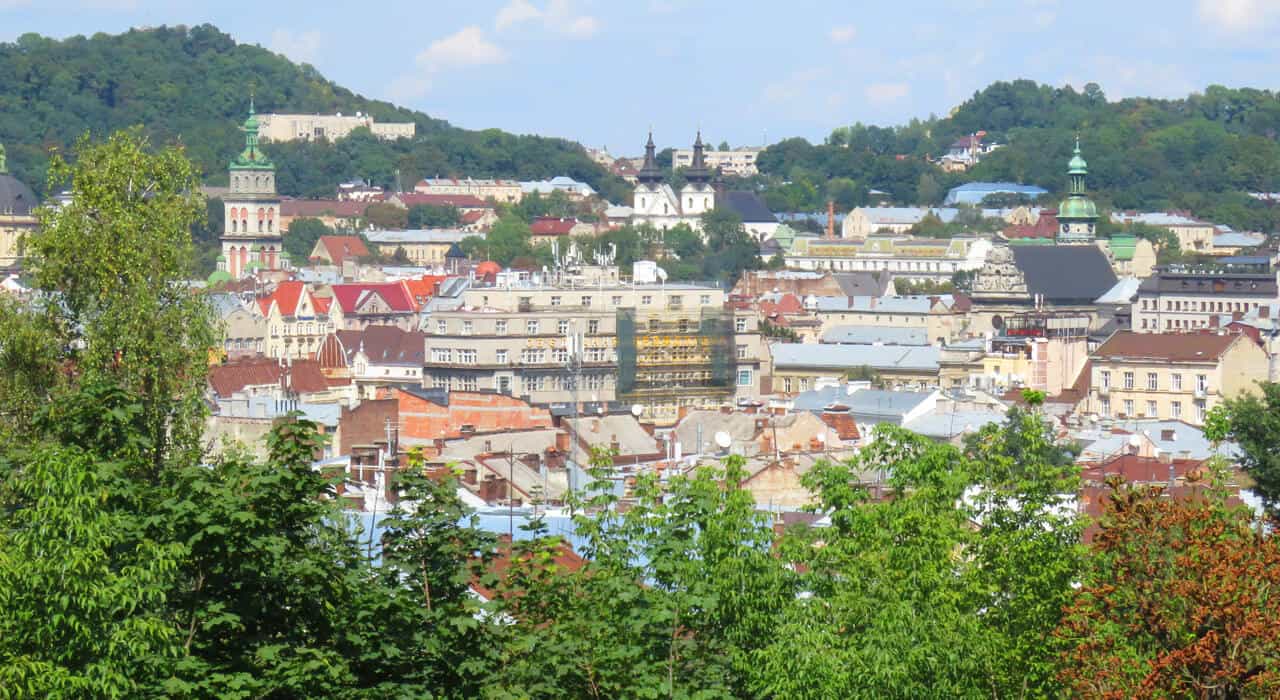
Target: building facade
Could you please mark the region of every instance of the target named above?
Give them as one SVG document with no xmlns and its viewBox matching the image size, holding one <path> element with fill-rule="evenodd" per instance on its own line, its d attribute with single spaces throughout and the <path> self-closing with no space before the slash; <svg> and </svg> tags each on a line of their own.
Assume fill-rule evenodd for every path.
<svg viewBox="0 0 1280 700">
<path fill-rule="evenodd" d="M 1280 298 L 1280 274 L 1263 265 L 1171 265 L 1159 269 L 1139 285 L 1137 297 L 1132 306 L 1132 330 L 1143 333 L 1171 332 L 1210 328 L 1214 317 L 1220 314 L 1246 313 L 1275 302 Z"/>
<path fill-rule="evenodd" d="M 492 179 L 454 178 L 428 178 L 420 181 L 414 187 L 415 193 L 431 195 L 469 195 L 480 199 L 508 203 L 517 203 L 524 197 L 524 191 L 519 181 Z"/>
<path fill-rule="evenodd" d="M 357 128 L 368 128 L 374 136 L 384 139 L 411 138 L 416 134 L 416 126 L 413 122 L 399 123 L 379 123 L 370 115 L 357 112 L 354 116 L 338 113 L 333 115 L 281 114 L 263 114 L 260 119 L 261 138 L 266 141 L 332 141 L 344 138 Z"/>
<path fill-rule="evenodd" d="M 712 170 L 719 170 L 726 174 L 746 177 L 758 174 L 757 159 L 763 148 L 741 148 L 726 150 L 706 150 L 703 154 L 703 159 L 706 167 Z M 672 156 L 672 170 L 694 167 L 695 153 L 694 149 L 674 149 Z"/>
<path fill-rule="evenodd" d="M 0 271 L 12 271 L 20 267 L 22 256 L 22 242 L 25 236 L 37 227 L 37 221 L 34 212 L 38 204 L 33 191 L 25 184 L 8 173 L 5 150 L 4 146 L 0 143 Z"/>
<path fill-rule="evenodd" d="M 898 278 L 915 281 L 949 282 L 956 273 L 976 271 L 982 267 L 992 247 L 991 241 L 982 238 L 958 237 L 947 239 L 930 239 L 886 235 L 857 240 L 814 238 L 796 238 L 784 256 L 788 268 L 803 270 L 829 270 L 839 272 L 887 272 Z"/>
<path fill-rule="evenodd" d="M 259 269 L 279 269 L 282 263 L 283 237 L 280 222 L 280 200 L 276 192 L 274 164 L 259 148 L 259 123 L 251 103 L 248 117 L 241 128 L 245 135 L 245 149 L 230 164 L 230 190 L 224 198 L 224 229 L 221 240 L 222 251 L 217 267 L 236 279 L 246 276 Z"/>
<path fill-rule="evenodd" d="M 718 359 L 733 366 L 733 387 L 724 397 L 754 397 L 768 390 L 769 358 L 759 333 L 757 315 L 749 310 L 726 310 L 724 292 L 718 288 L 688 284 L 626 284 L 600 281 L 596 284 L 515 284 L 467 289 L 457 310 L 434 311 L 425 325 L 427 352 L 423 382 L 426 387 L 492 391 L 522 397 L 537 404 L 580 402 L 625 400 L 619 396 L 620 357 L 646 350 L 627 345 L 633 337 L 637 346 L 646 346 L 660 334 L 648 332 L 651 322 L 675 324 L 675 331 L 664 335 L 676 336 L 683 320 L 684 336 L 695 336 L 699 325 L 690 319 L 708 312 L 724 313 L 732 321 L 731 357 Z M 637 400 L 654 420 L 674 419 L 676 407 L 689 402 L 701 404 L 718 399 L 690 384 L 686 389 L 647 403 Z M 619 319 L 626 317 L 640 329 L 624 329 L 623 348 L 619 347 Z M 680 358 L 697 365 L 694 351 Z"/>
<path fill-rule="evenodd" d="M 1222 332 L 1141 334 L 1128 331 L 1118 331 L 1092 354 L 1090 390 L 1087 410 L 1101 418 L 1136 418 L 1181 420 L 1197 426 L 1204 424 L 1207 412 L 1225 400 L 1255 390 L 1255 382 L 1266 379 L 1268 372 L 1268 360 L 1264 351 L 1246 335 Z"/>
</svg>

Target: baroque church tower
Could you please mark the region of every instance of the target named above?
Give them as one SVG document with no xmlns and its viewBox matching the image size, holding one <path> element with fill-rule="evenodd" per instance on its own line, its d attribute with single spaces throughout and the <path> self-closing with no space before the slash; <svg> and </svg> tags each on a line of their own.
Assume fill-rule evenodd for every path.
<svg viewBox="0 0 1280 700">
<path fill-rule="evenodd" d="M 693 148 L 692 162 L 685 172 L 687 183 L 681 190 L 681 205 L 682 213 L 686 216 L 700 216 L 704 213 L 714 209 L 715 192 L 711 184 L 712 173 L 707 167 L 705 162 L 704 147 L 699 129 Z"/>
<path fill-rule="evenodd" d="M 1097 209 L 1095 203 L 1088 197 L 1085 184 L 1087 165 L 1081 154 L 1079 140 L 1077 137 L 1073 156 L 1069 163 L 1069 186 L 1067 198 L 1061 202 L 1057 217 L 1060 226 L 1057 235 L 1057 242 L 1061 244 L 1083 243 L 1092 245 L 1096 235 Z"/>
<path fill-rule="evenodd" d="M 259 125 L 251 99 L 248 117 L 240 128 L 245 133 L 245 148 L 230 164 L 230 188 L 224 199 L 224 227 L 219 268 L 225 270 L 234 280 L 244 277 L 259 269 L 279 269 L 281 265 L 283 236 L 279 228 L 280 200 L 276 192 L 274 164 L 258 147 Z"/>
<path fill-rule="evenodd" d="M 656 150 L 651 131 L 645 147 L 644 161 L 638 176 L 638 183 L 634 191 L 632 221 L 651 225 L 660 230 L 665 230 L 682 223 L 700 231 L 701 215 L 715 208 L 715 189 L 711 183 L 712 174 L 705 162 L 704 148 L 699 131 L 693 150 L 692 162 L 685 172 L 687 183 L 678 194 L 669 183 L 656 161 Z"/>
</svg>

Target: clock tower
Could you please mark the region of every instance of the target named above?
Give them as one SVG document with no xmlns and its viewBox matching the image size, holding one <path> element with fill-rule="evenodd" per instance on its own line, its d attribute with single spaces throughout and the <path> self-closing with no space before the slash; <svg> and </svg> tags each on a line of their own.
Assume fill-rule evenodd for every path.
<svg viewBox="0 0 1280 700">
<path fill-rule="evenodd" d="M 259 125 L 251 98 L 248 117 L 240 128 L 245 135 L 245 148 L 230 164 L 229 192 L 224 199 L 224 227 L 219 268 L 224 270 L 234 279 L 241 279 L 259 269 L 278 269 L 281 264 L 283 236 L 279 228 L 280 212 L 280 200 L 276 192 L 274 163 L 259 149 L 258 140 Z"/>
</svg>

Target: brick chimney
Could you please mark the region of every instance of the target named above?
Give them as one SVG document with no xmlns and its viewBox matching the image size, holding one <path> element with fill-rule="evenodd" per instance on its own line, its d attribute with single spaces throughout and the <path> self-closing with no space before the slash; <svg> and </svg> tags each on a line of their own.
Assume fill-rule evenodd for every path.
<svg viewBox="0 0 1280 700">
<path fill-rule="evenodd" d="M 570 438 L 568 432 L 564 431 L 556 432 L 555 449 L 562 454 L 568 454 L 570 447 Z"/>
<path fill-rule="evenodd" d="M 774 452 L 773 440 L 771 435 L 767 432 L 762 437 L 761 452 L 768 456 Z"/>
<path fill-rule="evenodd" d="M 493 474 L 485 475 L 484 481 L 480 484 L 480 498 L 488 503 L 492 503 L 507 499 L 507 479 Z"/>
<path fill-rule="evenodd" d="M 825 233 L 825 237 L 827 240 L 831 240 L 835 238 L 834 233 L 834 213 L 834 201 L 829 199 L 827 203 L 827 223 Z"/>
<path fill-rule="evenodd" d="M 611 434 L 609 444 L 610 449 L 615 453 L 620 453 L 620 443 L 618 439 L 616 434 Z"/>
</svg>

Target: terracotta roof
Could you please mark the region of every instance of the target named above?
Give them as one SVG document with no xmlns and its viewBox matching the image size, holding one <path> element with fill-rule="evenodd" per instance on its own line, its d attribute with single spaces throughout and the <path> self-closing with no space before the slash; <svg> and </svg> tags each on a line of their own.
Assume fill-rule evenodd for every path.
<svg viewBox="0 0 1280 700">
<path fill-rule="evenodd" d="M 1171 466 L 1176 479 L 1185 479 L 1189 473 L 1199 469 L 1203 464 L 1204 460 L 1184 459 L 1174 459 L 1169 462 L 1163 462 L 1157 458 L 1134 455 L 1119 455 L 1104 463 L 1084 468 L 1081 473 L 1082 479 L 1087 482 L 1105 483 L 1107 476 L 1120 475 L 1127 483 L 1168 484 Z"/>
<path fill-rule="evenodd" d="M 475 273 L 477 277 L 485 277 L 491 274 L 495 275 L 501 272 L 501 265 L 493 261 L 483 261 L 476 266 Z"/>
<path fill-rule="evenodd" d="M 1120 359 L 1155 360 L 1174 362 L 1208 362 L 1218 360 L 1241 336 L 1234 334 L 1201 333 L 1195 334 L 1163 333 L 1137 333 L 1130 331 L 1117 331 L 1094 354 L 1094 360 Z"/>
<path fill-rule="evenodd" d="M 780 314 L 793 314 L 804 313 L 803 303 L 800 298 L 793 294 L 787 293 L 781 295 L 776 302 L 768 301 L 760 301 L 759 306 L 760 312 L 767 317 L 773 317 Z"/>
<path fill-rule="evenodd" d="M 358 258 L 368 256 L 369 252 L 362 239 L 358 236 L 320 236 L 318 244 L 324 248 L 333 264 L 340 265 L 349 257 Z"/>
<path fill-rule="evenodd" d="M 355 313 L 359 306 L 372 294 L 377 294 L 394 312 L 412 312 L 416 310 L 417 306 L 404 283 L 399 282 L 389 283 L 362 283 L 333 285 L 332 289 L 335 299 L 344 313 Z"/>
<path fill-rule="evenodd" d="M 271 294 L 259 298 L 258 302 L 264 316 L 269 314 L 272 301 L 276 302 L 280 312 L 284 316 L 291 316 L 295 313 L 302 294 L 305 289 L 305 284 L 300 281 L 283 281 L 278 284 Z"/>
<path fill-rule="evenodd" d="M 488 212 L 476 210 L 474 211 L 470 211 L 462 212 L 460 216 L 460 223 L 464 225 L 474 224 L 481 220 Z"/>
<path fill-rule="evenodd" d="M 585 560 L 574 551 L 572 545 L 562 538 L 553 545 L 554 551 L 550 561 L 539 561 L 536 565 L 540 568 L 545 568 L 547 573 L 561 576 L 579 571 L 585 564 Z M 511 568 L 513 552 L 510 537 L 504 534 L 499 536 L 499 540 L 491 560 L 487 563 L 488 573 L 501 580 L 506 578 Z M 484 578 L 477 576 L 472 581 L 471 588 L 487 600 L 492 600 L 499 592 L 483 583 Z M 518 596 L 521 591 L 514 591 Z"/>
<path fill-rule="evenodd" d="M 1036 223 L 1024 225 L 1011 225 L 1002 230 L 1002 235 L 1008 240 L 1026 239 L 1056 239 L 1058 228 L 1057 211 L 1050 209 L 1042 210 Z"/>
<path fill-rule="evenodd" d="M 427 301 L 436 294 L 440 284 L 448 278 L 444 275 L 425 275 L 419 278 L 404 280 L 406 286 L 415 303 L 419 306 Z"/>
<path fill-rule="evenodd" d="M 277 384 L 284 372 L 277 360 L 268 358 L 255 358 L 209 367 L 208 383 L 218 396 L 228 396 L 248 386 Z"/>
<path fill-rule="evenodd" d="M 395 195 L 405 207 L 412 207 L 417 205 L 450 206 L 460 209 L 493 209 L 493 204 L 472 195 L 455 195 L 412 193 L 407 192 Z"/>
<path fill-rule="evenodd" d="M 333 301 L 333 297 L 320 297 L 313 295 L 312 297 L 312 301 L 317 313 L 328 313 Z"/>
<path fill-rule="evenodd" d="M 280 209 L 282 217 L 318 217 L 329 216 L 341 218 L 355 218 L 362 217 L 370 203 L 368 202 L 345 200 L 307 200 L 287 199 L 281 201 Z"/>
<path fill-rule="evenodd" d="M 570 218 L 548 217 L 538 217 L 531 223 L 530 228 L 531 235 L 539 236 L 554 235 L 568 235 L 579 222 L 575 219 Z"/>
</svg>

